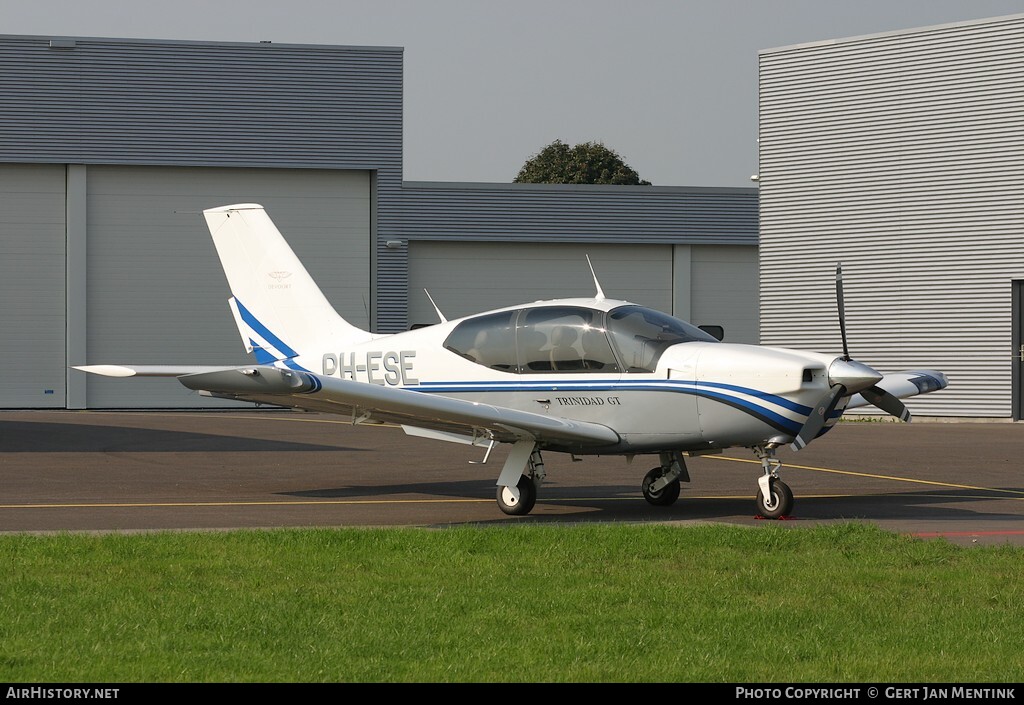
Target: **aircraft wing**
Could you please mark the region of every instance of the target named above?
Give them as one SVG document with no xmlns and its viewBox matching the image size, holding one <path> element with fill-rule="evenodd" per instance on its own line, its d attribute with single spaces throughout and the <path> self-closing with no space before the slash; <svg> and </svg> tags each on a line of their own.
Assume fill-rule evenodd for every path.
<svg viewBox="0 0 1024 705">
<path fill-rule="evenodd" d="M 619 443 L 619 435 L 603 424 L 568 420 L 536 413 L 416 391 L 416 387 L 398 388 L 322 376 L 310 372 L 262 365 L 246 367 L 197 367 L 96 365 L 77 368 L 89 372 L 111 376 L 175 376 L 185 387 L 210 396 L 351 416 L 353 423 L 387 422 L 474 438 L 483 435 L 500 442 L 513 442 L 530 439 L 540 442 L 595 447 Z"/>
<path fill-rule="evenodd" d="M 901 399 L 940 390 L 948 386 L 948 380 L 943 373 L 932 370 L 910 370 L 885 375 L 882 380 L 875 385 Z M 872 405 L 862 394 L 855 394 L 845 408 L 850 409 Z"/>
</svg>

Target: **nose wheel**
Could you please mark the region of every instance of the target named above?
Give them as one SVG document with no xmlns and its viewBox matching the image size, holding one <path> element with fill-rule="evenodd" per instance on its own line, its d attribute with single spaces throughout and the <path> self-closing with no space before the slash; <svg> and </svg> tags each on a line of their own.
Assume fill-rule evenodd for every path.
<svg viewBox="0 0 1024 705">
<path fill-rule="evenodd" d="M 758 515 L 770 519 L 777 519 L 791 514 L 794 502 L 793 492 L 782 480 L 775 478 L 771 478 L 768 483 L 769 489 L 766 494 L 760 487 L 756 497 L 756 503 Z"/>
<path fill-rule="evenodd" d="M 775 445 L 754 447 L 754 451 L 761 461 L 764 473 L 758 480 L 758 491 L 755 501 L 758 515 L 770 519 L 777 519 L 791 515 L 794 503 L 794 498 L 791 488 L 778 477 L 778 471 L 781 467 L 781 462 L 775 456 Z"/>
</svg>

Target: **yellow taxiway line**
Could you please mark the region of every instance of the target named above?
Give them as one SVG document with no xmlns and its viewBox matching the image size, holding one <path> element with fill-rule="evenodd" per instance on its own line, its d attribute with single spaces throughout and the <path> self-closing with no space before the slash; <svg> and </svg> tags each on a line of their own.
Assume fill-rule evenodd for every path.
<svg viewBox="0 0 1024 705">
<path fill-rule="evenodd" d="M 970 490 L 1001 493 L 1024 496 L 1024 491 L 1017 490 L 983 487 L 894 476 L 824 468 L 785 463 L 783 467 L 789 469 L 796 469 L 877 479 L 881 479 L 901 482 Z M 710 455 L 701 457 L 716 460 L 721 460 L 744 463 L 760 464 L 759 460 L 744 459 Z"/>
</svg>

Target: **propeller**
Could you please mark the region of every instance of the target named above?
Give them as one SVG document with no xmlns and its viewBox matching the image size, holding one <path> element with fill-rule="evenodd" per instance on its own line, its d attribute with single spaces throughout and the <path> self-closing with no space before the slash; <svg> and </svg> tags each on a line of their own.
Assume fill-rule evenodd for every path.
<svg viewBox="0 0 1024 705">
<path fill-rule="evenodd" d="M 833 361 L 828 371 L 829 390 L 815 405 L 792 445 L 793 451 L 799 451 L 818 435 L 842 398 L 859 393 L 870 403 L 883 411 L 906 422 L 911 421 L 911 415 L 901 400 L 877 385 L 884 377 L 872 368 L 851 358 L 849 354 L 845 320 L 845 311 L 841 262 L 836 267 L 836 295 L 843 352 L 842 357 Z"/>
</svg>

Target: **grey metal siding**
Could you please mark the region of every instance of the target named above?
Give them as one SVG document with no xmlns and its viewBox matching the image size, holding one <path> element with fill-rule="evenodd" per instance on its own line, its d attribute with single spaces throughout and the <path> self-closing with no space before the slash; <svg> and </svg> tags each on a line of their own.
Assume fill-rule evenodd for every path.
<svg viewBox="0 0 1024 705">
<path fill-rule="evenodd" d="M 843 261 L 851 354 L 884 372 L 917 367 L 933 367 L 949 374 L 950 389 L 910 401 L 915 414 L 954 416 L 1008 417 L 1011 413 L 1011 281 L 1024 276 L 1024 15 L 765 51 L 760 58 L 761 342 L 830 351 L 841 351 L 834 292 L 834 267 Z"/>
<path fill-rule="evenodd" d="M 244 350 L 227 303 L 230 291 L 201 211 L 205 208 L 241 202 L 261 203 L 338 312 L 356 325 L 366 327 L 370 269 L 369 172 L 362 171 L 224 169 L 177 167 L 87 166 L 88 274 L 88 358 L 90 363 L 183 364 L 245 364 L 251 360 Z M 167 379 L 112 380 L 88 375 L 88 407 L 180 407 L 225 405 L 219 401 L 200 397 Z"/>
<path fill-rule="evenodd" d="M 0 36 L 0 161 L 36 162 L 125 163 L 237 166 L 289 166 L 401 170 L 402 94 L 402 49 L 389 48 L 77 38 L 72 48 L 52 48 L 49 37 Z"/>
<path fill-rule="evenodd" d="M 66 169 L 62 166 L 44 165 L 0 165 L 0 323 L 4 364 L 0 370 L 0 407 L 63 407 L 65 400 L 65 212 Z"/>
<path fill-rule="evenodd" d="M 401 214 L 395 225 L 403 237 L 420 240 L 436 240 L 598 242 L 625 241 L 646 244 L 702 243 L 725 244 L 757 244 L 757 189 L 509 184 L 469 184 L 422 182 L 404 183 Z"/>
</svg>

